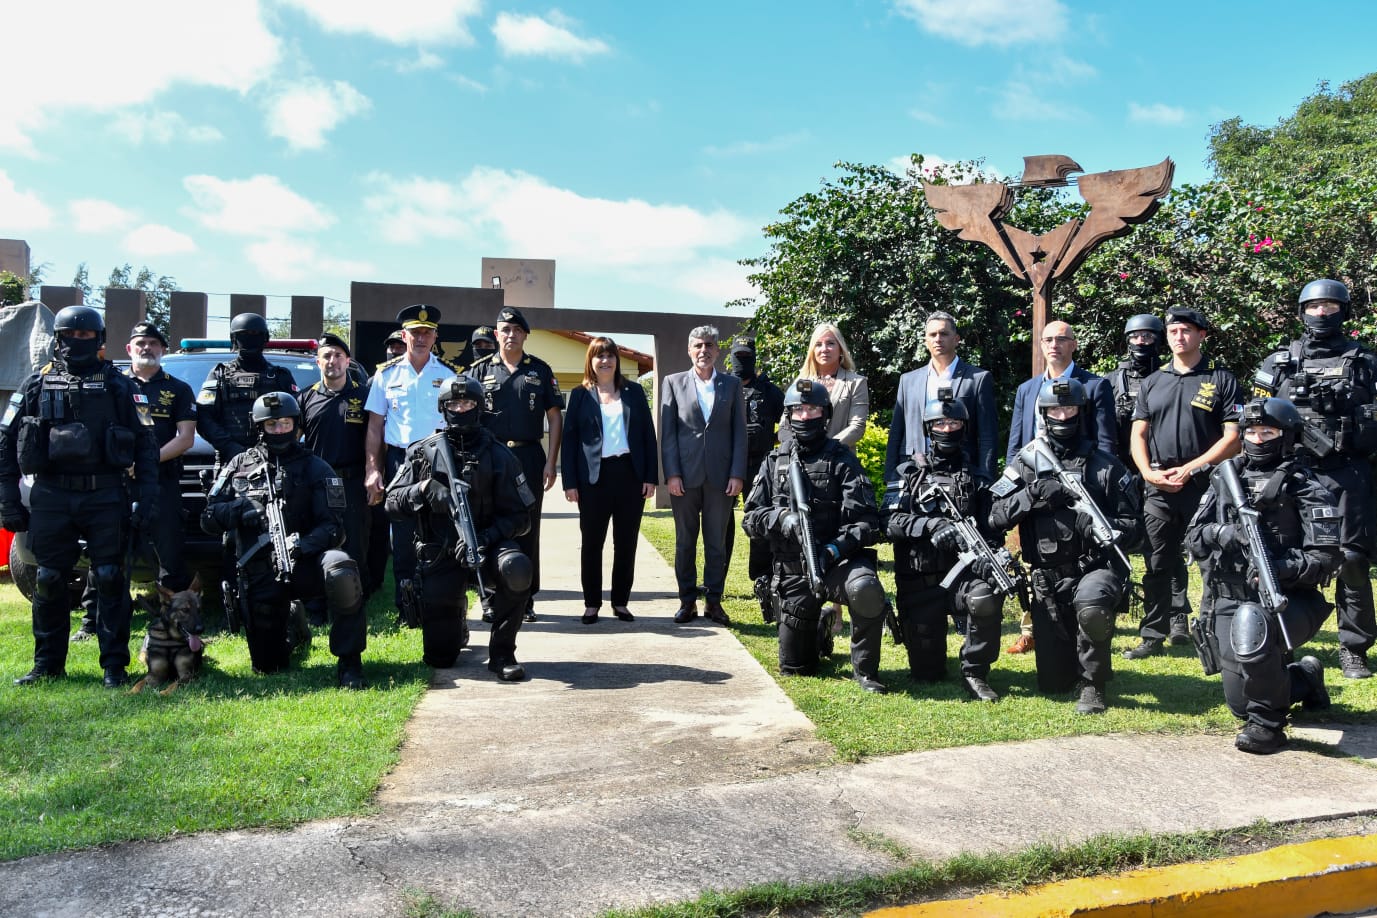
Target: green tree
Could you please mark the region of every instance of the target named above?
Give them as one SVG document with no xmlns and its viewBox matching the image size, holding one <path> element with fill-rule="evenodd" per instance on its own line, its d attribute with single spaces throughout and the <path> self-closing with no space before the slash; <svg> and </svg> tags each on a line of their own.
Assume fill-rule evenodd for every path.
<svg viewBox="0 0 1377 918">
<path fill-rule="evenodd" d="M 27 298 L 27 284 L 25 279 L 7 270 L 0 271 L 0 305 L 14 305 L 24 302 Z"/>
<path fill-rule="evenodd" d="M 175 278 L 164 275 L 156 275 L 148 266 L 142 266 L 136 274 L 129 263 L 111 270 L 108 282 L 102 288 L 93 288 L 90 282 L 88 266 L 84 261 L 77 266 L 71 285 L 82 292 L 84 304 L 104 307 L 104 288 L 141 289 L 145 295 L 147 320 L 166 330 L 170 323 L 170 298 L 172 293 L 181 290 Z"/>
</svg>

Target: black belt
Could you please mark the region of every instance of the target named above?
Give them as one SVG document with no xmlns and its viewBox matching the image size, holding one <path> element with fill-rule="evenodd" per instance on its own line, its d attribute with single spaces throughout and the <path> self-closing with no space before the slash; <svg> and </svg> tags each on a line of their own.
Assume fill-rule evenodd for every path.
<svg viewBox="0 0 1377 918">
<path fill-rule="evenodd" d="M 542 441 L 538 440 L 505 440 L 505 445 L 509 448 L 540 446 Z"/>
<path fill-rule="evenodd" d="M 628 451 L 624 453 L 601 457 L 601 462 L 605 463 L 613 461 L 631 461 L 631 455 Z"/>
<path fill-rule="evenodd" d="M 360 466 L 354 466 L 350 467 L 342 467 L 334 468 L 335 473 L 341 480 L 350 480 L 364 477 L 365 473 L 364 467 Z"/>
<path fill-rule="evenodd" d="M 127 475 L 121 473 L 111 474 L 73 475 L 41 474 L 37 477 L 38 482 L 70 490 L 88 492 L 108 488 L 121 487 L 127 479 Z"/>
</svg>

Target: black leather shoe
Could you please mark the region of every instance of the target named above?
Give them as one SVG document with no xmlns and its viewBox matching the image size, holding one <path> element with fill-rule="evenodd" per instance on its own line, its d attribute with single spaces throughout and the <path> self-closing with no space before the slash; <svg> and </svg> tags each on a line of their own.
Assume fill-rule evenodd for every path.
<svg viewBox="0 0 1377 918">
<path fill-rule="evenodd" d="M 524 614 L 523 621 L 526 623 L 533 623 L 538 620 L 532 604 L 528 606 Z"/>
<path fill-rule="evenodd" d="M 855 680 L 865 692 L 876 694 L 887 694 L 888 688 L 877 677 L 863 674 L 856 674 Z"/>
<path fill-rule="evenodd" d="M 1193 643 L 1189 630 L 1187 616 L 1183 613 L 1172 616 L 1169 632 L 1166 643 L 1171 646 L 1186 646 Z"/>
<path fill-rule="evenodd" d="M 517 682 L 526 679 L 525 668 L 513 658 L 489 659 L 487 666 L 488 670 L 497 675 L 500 680 L 506 682 Z"/>
<path fill-rule="evenodd" d="M 973 676 L 962 676 L 962 683 L 967 693 L 973 700 L 992 703 L 999 701 L 999 696 L 984 679 Z"/>
<path fill-rule="evenodd" d="M 1248 722 L 1236 737 L 1235 745 L 1238 750 L 1251 754 L 1264 755 L 1271 754 L 1281 750 L 1286 746 L 1288 741 L 1284 731 L 1270 728 L 1259 724 Z"/>
<path fill-rule="evenodd" d="M 1296 665 L 1309 688 L 1309 692 L 1302 700 L 1302 706 L 1304 710 L 1328 710 L 1331 705 L 1331 698 L 1324 682 L 1323 667 L 1321 663 L 1316 657 L 1308 655 L 1303 657 Z"/>
<path fill-rule="evenodd" d="M 730 625 L 731 621 L 728 615 L 718 599 L 707 599 L 705 603 L 705 616 L 710 620 L 721 625 Z"/>
<path fill-rule="evenodd" d="M 1122 654 L 1126 660 L 1139 660 L 1164 652 L 1163 641 L 1159 639 L 1142 639 L 1138 645 Z"/>
<path fill-rule="evenodd" d="M 104 687 L 109 688 L 117 688 L 128 684 L 129 680 L 124 666 L 119 666 L 107 667 L 104 671 L 103 682 Z"/>
<path fill-rule="evenodd" d="M 1086 681 L 1082 681 L 1079 691 L 1079 696 L 1075 709 L 1077 714 L 1088 715 L 1104 714 L 1107 710 L 1107 704 L 1103 688 Z"/>
<path fill-rule="evenodd" d="M 43 681 L 64 678 L 66 674 L 64 670 L 59 670 L 51 671 L 37 667 L 34 667 L 30 672 L 14 680 L 15 686 L 30 686 Z"/>
<path fill-rule="evenodd" d="M 1370 678 L 1372 674 L 1366 659 L 1366 654 L 1354 651 L 1346 647 L 1340 647 L 1339 656 L 1342 677 L 1353 679 L 1363 679 Z"/>
<path fill-rule="evenodd" d="M 586 625 L 594 624 L 598 621 L 599 615 L 599 609 L 596 607 L 586 607 L 584 612 L 581 617 L 581 622 Z"/>
<path fill-rule="evenodd" d="M 698 614 L 696 603 L 688 603 L 680 606 L 674 616 L 674 622 L 681 624 L 690 622 L 696 618 Z"/>
<path fill-rule="evenodd" d="M 481 620 L 485 623 L 489 624 L 493 624 L 493 614 L 490 610 L 484 609 L 481 616 Z"/>
</svg>

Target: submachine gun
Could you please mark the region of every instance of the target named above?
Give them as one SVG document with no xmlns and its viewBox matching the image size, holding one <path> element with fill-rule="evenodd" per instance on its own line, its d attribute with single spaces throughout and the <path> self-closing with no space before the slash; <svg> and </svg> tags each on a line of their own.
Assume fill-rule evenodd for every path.
<svg viewBox="0 0 1377 918">
<path fill-rule="evenodd" d="M 1068 472 L 1044 437 L 1040 436 L 1033 439 L 1024 449 L 1032 454 L 1034 468 L 1049 468 L 1061 484 L 1072 496 L 1071 509 L 1090 518 L 1093 538 L 1100 547 L 1109 549 L 1123 566 L 1124 572 L 1131 572 L 1132 568 L 1125 553 L 1116 543 L 1121 534 L 1115 530 L 1104 513 L 1091 497 L 1082 480 Z"/>
<path fill-rule="evenodd" d="M 247 569 L 251 561 L 266 551 L 269 555 L 275 580 L 284 585 L 290 582 L 292 570 L 292 559 L 295 537 L 288 531 L 284 517 L 281 485 L 277 478 L 282 472 L 273 473 L 269 462 L 265 459 L 263 463 L 263 473 L 266 483 L 266 498 L 263 511 L 267 529 L 250 542 L 244 537 L 242 527 L 234 526 L 226 538 L 232 538 L 235 557 L 234 578 L 221 581 L 227 629 L 232 633 L 248 629 L 250 620 L 247 591 Z M 212 503 L 228 483 L 228 476 L 222 474 L 207 492 L 207 501 Z M 202 473 L 203 486 L 210 474 L 208 470 Z"/>
<path fill-rule="evenodd" d="M 972 517 L 962 514 L 952 495 L 943 486 L 933 483 L 920 494 L 919 501 L 923 506 L 935 507 L 955 529 L 960 544 L 957 562 L 940 583 L 943 589 L 950 590 L 962 575 L 978 560 L 982 560 L 1001 596 L 1015 595 L 1022 605 L 1026 605 L 1027 575 L 1021 564 L 1005 547 L 993 548 L 981 534 L 976 522 Z"/>
<path fill-rule="evenodd" d="M 471 486 L 459 476 L 449 441 L 442 438 L 435 451 L 439 469 L 447 479 L 448 499 L 451 515 L 455 522 L 459 538 L 459 544 L 456 549 L 457 560 L 473 572 L 480 601 L 488 594 L 482 573 L 483 558 L 468 496 Z"/>
<path fill-rule="evenodd" d="M 1259 599 L 1265 611 L 1276 619 L 1286 650 L 1290 651 L 1295 647 L 1282 614 L 1289 602 L 1278 586 L 1273 558 L 1266 544 L 1261 525 L 1260 514 L 1247 500 L 1245 489 L 1233 462 L 1225 461 L 1218 464 L 1212 476 L 1217 492 L 1246 537 L 1249 559 L 1257 575 Z"/>
<path fill-rule="evenodd" d="M 803 471 L 796 453 L 791 459 L 788 470 L 789 488 L 789 510 L 796 517 L 804 564 L 810 588 L 815 596 L 822 598 L 825 591 L 818 559 L 810 507 L 808 503 Z"/>
</svg>

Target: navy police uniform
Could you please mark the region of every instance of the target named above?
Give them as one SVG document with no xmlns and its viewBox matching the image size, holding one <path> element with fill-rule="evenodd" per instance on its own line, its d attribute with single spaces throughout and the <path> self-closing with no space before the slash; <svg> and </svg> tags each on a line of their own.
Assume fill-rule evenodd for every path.
<svg viewBox="0 0 1377 918">
<path fill-rule="evenodd" d="M 184 558 L 185 534 L 183 517 L 181 479 L 184 461 L 180 457 L 158 464 L 158 516 L 160 523 L 151 534 L 159 568 L 158 582 L 162 587 L 173 592 L 184 590 L 190 585 L 192 577 Z M 195 396 L 188 384 L 161 369 L 146 383 L 130 369 L 125 371 L 135 389 L 135 401 L 150 420 L 155 441 L 159 449 L 176 437 L 178 423 L 188 421 L 196 422 L 198 414 Z"/>
<path fill-rule="evenodd" d="M 344 515 L 344 551 L 364 569 L 367 560 L 370 531 L 370 514 L 365 486 L 365 441 L 367 429 L 366 403 L 370 387 L 347 375 L 342 387 L 336 392 L 320 381 L 303 392 L 300 400 L 303 420 L 305 446 L 326 462 L 341 481 L 346 500 Z M 365 588 L 369 593 L 374 584 L 366 583 Z"/>
</svg>

